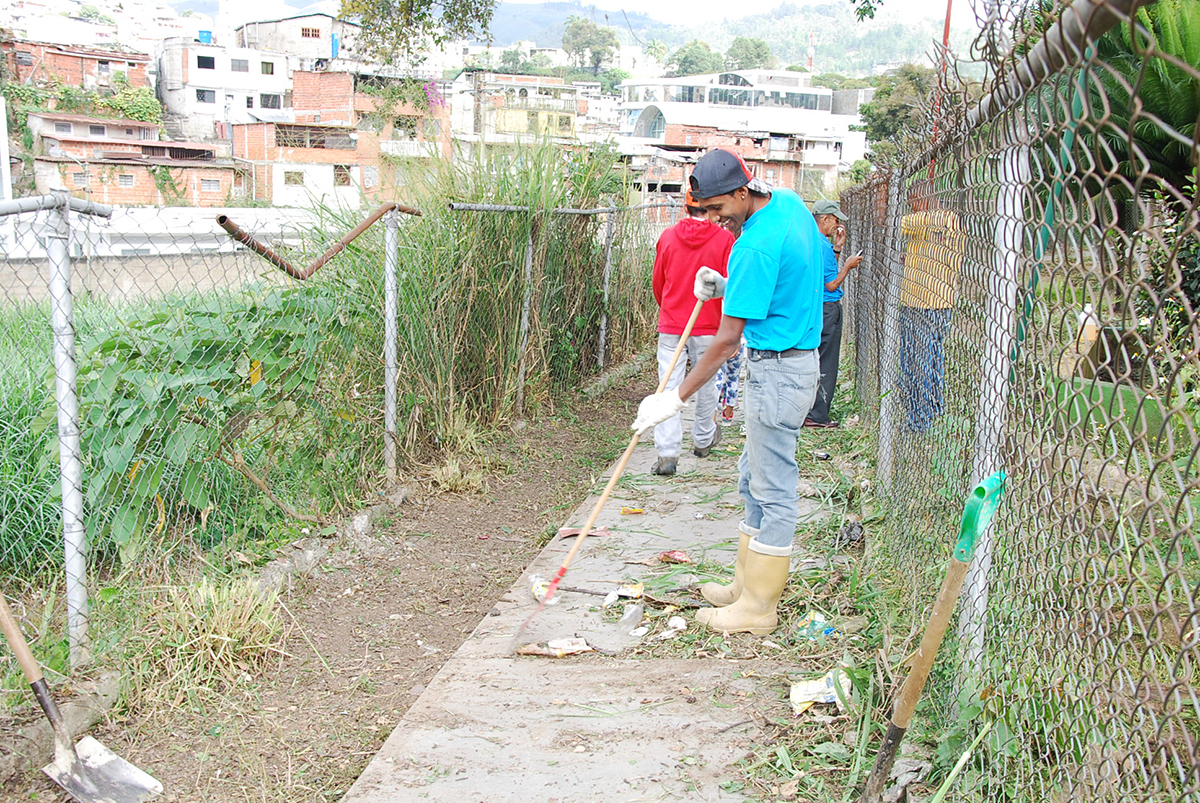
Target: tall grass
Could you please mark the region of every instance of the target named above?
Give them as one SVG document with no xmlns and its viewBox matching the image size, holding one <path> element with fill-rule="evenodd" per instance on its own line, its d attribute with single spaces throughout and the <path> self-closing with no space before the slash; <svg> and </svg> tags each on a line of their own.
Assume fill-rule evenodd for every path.
<svg viewBox="0 0 1200 803">
<path fill-rule="evenodd" d="M 383 225 L 376 225 L 309 281 L 246 285 L 178 298 L 123 300 L 81 297 L 77 307 L 87 517 L 94 557 L 135 557 L 151 541 L 190 539 L 206 550 L 226 541 L 271 540 L 301 516 L 320 518 L 357 505 L 381 483 L 383 436 Z M 626 205 L 631 197 L 616 155 L 611 150 L 565 151 L 545 144 L 512 150 L 490 149 L 478 160 L 418 160 L 394 165 L 406 202 L 425 213 L 402 221 L 399 266 L 400 436 L 405 453 L 417 460 L 460 447 L 472 432 L 502 423 L 513 416 L 521 358 L 526 361 L 525 406 L 534 415 L 597 368 L 598 325 L 603 312 L 604 216 L 552 216 L 555 207 L 589 208 Z M 0 311 L 0 570 L 27 576 L 56 563 L 61 552 L 49 314 L 44 303 Z M 649 280 L 654 240 L 636 212 L 615 217 L 607 353 L 611 364 L 643 345 L 653 333 L 654 309 Z M 288 257 L 303 265 L 363 218 L 361 209 L 318 208 L 318 225 L 302 233 Z M 527 205 L 529 214 L 450 212 L 451 201 Z M 533 243 L 528 343 L 522 355 L 520 327 L 526 290 L 525 256 L 530 236 Z M 273 271 L 247 251 L 240 256 L 262 270 Z M 295 364 L 271 377 L 271 367 L 286 359 Z M 205 405 L 206 386 L 221 395 Z"/>
</svg>

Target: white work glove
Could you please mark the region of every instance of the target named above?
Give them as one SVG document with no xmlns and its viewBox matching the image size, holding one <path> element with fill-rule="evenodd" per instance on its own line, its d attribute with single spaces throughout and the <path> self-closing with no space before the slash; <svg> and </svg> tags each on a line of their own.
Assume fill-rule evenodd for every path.
<svg viewBox="0 0 1200 803">
<path fill-rule="evenodd" d="M 694 294 L 697 299 L 703 301 L 723 297 L 727 279 L 711 268 L 702 266 L 696 275 L 694 286 Z"/>
<path fill-rule="evenodd" d="M 685 405 L 681 399 L 677 388 L 660 393 L 656 393 L 646 396 L 639 405 L 637 416 L 631 429 L 640 435 L 648 429 L 670 418 L 681 411 Z"/>
</svg>

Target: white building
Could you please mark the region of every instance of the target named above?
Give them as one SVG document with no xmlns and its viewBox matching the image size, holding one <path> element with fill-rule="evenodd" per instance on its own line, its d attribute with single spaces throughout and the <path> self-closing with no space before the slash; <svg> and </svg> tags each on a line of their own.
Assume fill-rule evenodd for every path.
<svg viewBox="0 0 1200 803">
<path fill-rule="evenodd" d="M 187 139 L 226 139 L 230 135 L 224 130 L 218 131 L 217 123 L 282 122 L 292 119 L 291 104 L 292 68 L 287 54 L 281 52 L 201 43 L 176 38 L 165 43 L 159 56 L 158 91 L 169 119 L 168 127 L 175 136 Z"/>
<path fill-rule="evenodd" d="M 762 169 L 761 177 L 785 186 L 811 183 L 813 175 L 820 174 L 827 186 L 836 180 L 838 173 L 866 155 L 866 143 L 857 109 L 857 99 L 846 98 L 836 108 L 853 113 L 835 114 L 834 91 L 810 85 L 808 74 L 784 71 L 752 70 L 673 78 L 632 79 L 622 84 L 620 132 L 627 147 L 653 145 L 700 152 L 712 147 L 725 147 L 738 151 L 753 169 Z"/>
</svg>

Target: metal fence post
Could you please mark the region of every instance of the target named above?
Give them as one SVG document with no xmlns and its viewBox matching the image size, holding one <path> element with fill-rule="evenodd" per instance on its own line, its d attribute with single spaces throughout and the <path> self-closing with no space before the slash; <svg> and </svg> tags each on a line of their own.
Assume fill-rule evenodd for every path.
<svg viewBox="0 0 1200 803">
<path fill-rule="evenodd" d="M 879 416 L 879 440 L 877 474 L 881 487 L 891 490 L 894 472 L 897 408 L 899 404 L 897 383 L 900 342 L 900 299 L 904 268 L 900 260 L 901 248 L 899 243 L 902 194 L 904 175 L 901 169 L 894 169 L 890 172 L 884 250 L 880 261 L 884 268 L 883 274 L 887 277 L 888 290 L 883 300 L 883 319 L 880 356 L 881 373 L 879 390 L 881 397 Z"/>
<path fill-rule="evenodd" d="M 606 217 L 603 280 L 603 298 L 598 337 L 597 358 L 598 369 L 603 370 L 605 363 L 609 303 L 612 267 L 611 256 L 613 237 L 615 211 L 610 211 Z"/>
<path fill-rule="evenodd" d="M 385 364 L 385 396 L 384 423 L 385 431 L 384 454 L 387 481 L 392 484 L 397 478 L 397 449 L 398 445 L 397 422 L 398 363 L 397 354 L 398 327 L 397 322 L 398 288 L 397 277 L 399 212 L 393 210 L 386 213 L 384 238 L 385 258 L 384 266 L 385 290 L 384 310 L 385 328 L 384 358 Z"/>
<path fill-rule="evenodd" d="M 532 301 L 532 275 L 534 240 L 534 222 L 531 218 L 525 255 L 524 272 L 524 295 L 519 334 L 519 350 L 518 371 L 515 406 L 517 417 L 524 417 L 524 400 L 526 369 L 526 357 L 529 334 L 529 323 Z"/>
<path fill-rule="evenodd" d="M 72 668 L 79 668 L 89 662 L 86 534 L 83 519 L 82 471 L 73 308 L 71 288 L 69 197 L 67 191 L 54 191 L 60 204 L 49 211 L 47 239 L 56 389 L 65 574 L 67 609 L 69 658 Z"/>
</svg>

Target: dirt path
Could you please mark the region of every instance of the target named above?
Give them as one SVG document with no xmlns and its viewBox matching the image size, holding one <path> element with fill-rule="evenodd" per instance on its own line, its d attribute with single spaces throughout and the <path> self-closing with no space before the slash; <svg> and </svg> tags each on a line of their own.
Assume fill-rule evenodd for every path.
<svg viewBox="0 0 1200 803">
<path fill-rule="evenodd" d="M 388 520 L 379 521 L 372 538 L 331 542 L 329 555 L 311 575 L 297 580 L 283 596 L 289 629 L 285 650 L 289 655 L 272 672 L 245 681 L 222 695 L 196 695 L 156 710 L 114 717 L 95 734 L 109 747 L 164 782 L 168 801 L 334 801 L 347 790 L 431 679 L 528 564 L 566 512 L 578 504 L 624 443 L 637 401 L 653 388 L 653 377 L 639 376 L 597 398 L 567 400 L 559 414 L 505 435 L 494 444 L 481 490 L 445 494 L 420 490 Z M 49 781 L 33 776 L 0 797 L 15 801 L 66 800 Z"/>
</svg>

